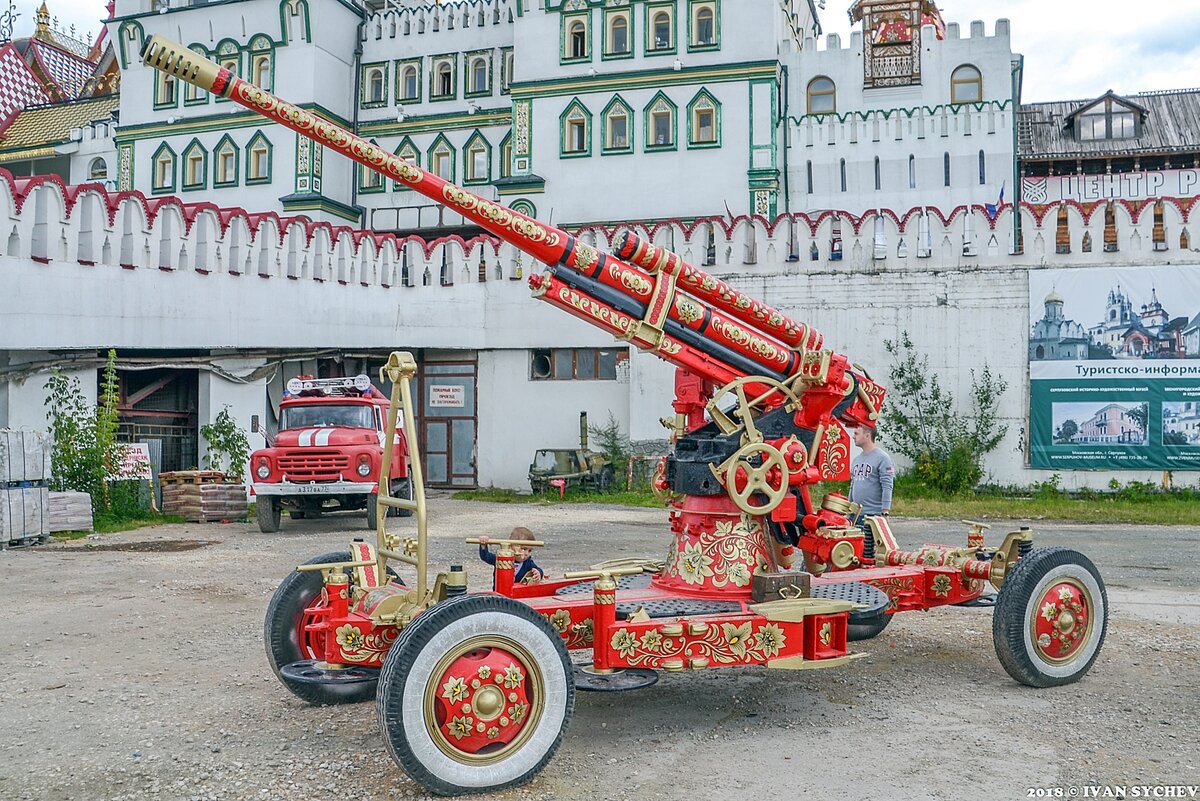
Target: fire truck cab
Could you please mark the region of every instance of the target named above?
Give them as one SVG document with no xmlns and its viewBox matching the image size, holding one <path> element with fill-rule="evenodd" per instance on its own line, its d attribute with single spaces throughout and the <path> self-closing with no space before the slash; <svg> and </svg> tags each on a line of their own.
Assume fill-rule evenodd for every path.
<svg viewBox="0 0 1200 801">
<path fill-rule="evenodd" d="M 384 445 L 388 398 L 372 385 L 367 374 L 352 377 L 319 379 L 302 375 L 288 381 L 279 412 L 279 430 L 273 439 L 263 430 L 268 446 L 253 453 L 250 460 L 258 521 L 262 532 L 278 531 L 284 508 L 292 518 L 315 518 L 326 512 L 365 509 L 368 529 L 377 527 L 376 495 Z M 401 430 L 397 429 L 389 482 L 393 496 L 411 498 L 408 445 Z"/>
</svg>

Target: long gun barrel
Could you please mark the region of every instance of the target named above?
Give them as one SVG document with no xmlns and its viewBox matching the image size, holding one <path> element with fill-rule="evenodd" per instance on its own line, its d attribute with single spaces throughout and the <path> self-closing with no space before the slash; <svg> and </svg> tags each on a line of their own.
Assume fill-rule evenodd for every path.
<svg viewBox="0 0 1200 801">
<path fill-rule="evenodd" d="M 720 385 L 755 374 L 784 382 L 799 377 L 841 393 L 856 393 L 865 403 L 848 421 L 872 424 L 882 388 L 877 395 L 862 392 L 864 377 L 854 374 L 844 357 L 821 360 L 821 334 L 687 263 L 677 255 L 627 234 L 619 243 L 619 251 L 634 263 L 600 250 L 563 231 L 478 196 L 244 80 L 208 58 L 156 34 L 147 41 L 141 54 L 144 63 L 208 92 L 225 97 L 291 129 L 454 210 L 552 269 L 529 280 L 535 296 L 705 379 Z"/>
</svg>

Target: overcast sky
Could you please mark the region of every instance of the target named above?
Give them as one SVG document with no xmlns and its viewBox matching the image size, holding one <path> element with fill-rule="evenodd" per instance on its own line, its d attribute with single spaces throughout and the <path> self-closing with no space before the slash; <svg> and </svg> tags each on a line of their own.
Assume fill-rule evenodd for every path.
<svg viewBox="0 0 1200 801">
<path fill-rule="evenodd" d="M 1139 3 L 1119 0 L 947 0 L 939 5 L 947 22 L 959 22 L 966 36 L 971 19 L 984 19 L 988 34 L 993 33 L 995 18 L 1006 17 L 1011 20 L 1013 49 L 1025 56 L 1024 101 L 1083 99 L 1098 96 L 1111 88 L 1120 94 L 1200 86 L 1200 3 L 1195 0 L 1143 0 Z M 105 5 L 102 0 L 47 0 L 51 13 L 57 16 L 63 29 L 73 23 L 85 40 L 88 32 L 98 32 Z M 846 12 L 851 0 L 827 0 L 821 19 L 825 30 L 848 36 L 850 26 Z M 33 29 L 35 11 L 41 0 L 17 0 L 16 36 L 28 35 Z M 727 12 L 740 0 L 724 4 Z M 6 8 L 9 0 L 0 0 L 0 7 Z"/>
</svg>

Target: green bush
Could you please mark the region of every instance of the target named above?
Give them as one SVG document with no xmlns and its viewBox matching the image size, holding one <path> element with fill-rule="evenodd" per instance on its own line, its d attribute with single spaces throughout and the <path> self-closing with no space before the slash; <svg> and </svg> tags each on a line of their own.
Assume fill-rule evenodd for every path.
<svg viewBox="0 0 1200 801">
<path fill-rule="evenodd" d="M 200 432 L 209 445 L 204 460 L 206 468 L 211 470 L 224 471 L 228 477 L 241 482 L 250 453 L 247 435 L 230 412 L 230 408 L 227 403 L 218 414 L 214 422 L 202 426 Z"/>
</svg>

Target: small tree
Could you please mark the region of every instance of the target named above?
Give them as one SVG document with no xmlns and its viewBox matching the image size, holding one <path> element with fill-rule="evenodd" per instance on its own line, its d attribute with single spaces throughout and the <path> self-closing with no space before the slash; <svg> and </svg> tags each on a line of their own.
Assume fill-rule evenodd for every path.
<svg viewBox="0 0 1200 801">
<path fill-rule="evenodd" d="M 205 466 L 211 470 L 224 470 L 227 476 L 238 481 L 242 480 L 249 455 L 249 444 L 247 435 L 230 412 L 230 408 L 227 403 L 216 417 L 215 421 L 201 427 L 201 434 L 209 445 L 205 458 Z"/>
<path fill-rule="evenodd" d="M 604 453 L 612 467 L 615 474 L 623 477 L 627 472 L 631 451 L 631 444 L 628 436 L 622 432 L 619 422 L 610 410 L 606 423 L 587 427 L 590 434 L 597 442 L 600 451 Z"/>
<path fill-rule="evenodd" d="M 1059 428 L 1054 435 L 1055 442 L 1059 444 L 1069 444 L 1078 432 L 1078 424 L 1072 419 L 1068 419 L 1063 421 Z"/>
<path fill-rule="evenodd" d="M 949 493 L 968 491 L 983 477 L 982 458 L 997 447 L 1008 430 L 998 419 L 999 399 L 1007 388 L 1007 382 L 986 365 L 978 372 L 971 370 L 971 414 L 959 415 L 953 394 L 942 388 L 938 376 L 930 371 L 928 356 L 918 354 L 906 330 L 897 341 L 885 340 L 885 347 L 893 360 L 890 370 L 890 390 L 882 417 L 884 432 L 896 451 L 912 460 L 916 477 L 925 485 Z"/>
</svg>

